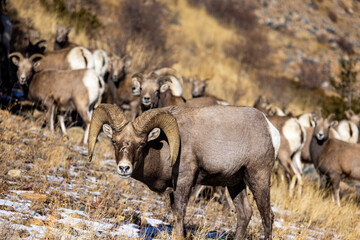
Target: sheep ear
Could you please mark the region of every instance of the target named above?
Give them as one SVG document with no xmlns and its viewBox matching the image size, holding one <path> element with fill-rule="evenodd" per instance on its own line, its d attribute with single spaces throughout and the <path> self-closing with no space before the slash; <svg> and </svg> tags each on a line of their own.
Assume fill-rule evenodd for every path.
<svg viewBox="0 0 360 240">
<path fill-rule="evenodd" d="M 12 57 L 12 61 L 14 65 L 18 66 L 19 64 L 19 59 L 15 57 Z"/>
<path fill-rule="evenodd" d="M 37 61 L 33 63 L 33 67 L 35 72 L 38 72 L 39 70 L 40 64 L 41 66 L 41 61 Z"/>
<path fill-rule="evenodd" d="M 125 62 L 125 66 L 126 68 L 130 66 L 132 63 L 132 61 L 130 57 L 126 57 Z"/>
<path fill-rule="evenodd" d="M 338 121 L 334 120 L 336 121 L 332 121 L 330 124 L 330 127 L 334 127 L 338 125 Z"/>
<path fill-rule="evenodd" d="M 141 84 L 137 78 L 132 78 L 133 85 L 132 90 L 132 95 L 137 96 L 139 96 L 141 92 Z"/>
<path fill-rule="evenodd" d="M 103 126 L 103 130 L 106 136 L 110 138 L 112 138 L 113 132 L 111 126 L 108 124 L 104 124 Z"/>
<path fill-rule="evenodd" d="M 169 84 L 165 83 L 160 87 L 160 92 L 162 93 L 166 92 L 169 88 Z"/>
<path fill-rule="evenodd" d="M 148 138 L 147 140 L 148 142 L 154 140 L 158 138 L 161 132 L 160 128 L 155 128 L 148 134 Z"/>
</svg>

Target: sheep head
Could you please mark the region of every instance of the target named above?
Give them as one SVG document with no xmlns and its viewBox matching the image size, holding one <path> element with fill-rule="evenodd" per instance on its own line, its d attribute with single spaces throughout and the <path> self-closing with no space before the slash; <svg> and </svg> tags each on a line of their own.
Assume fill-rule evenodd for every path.
<svg viewBox="0 0 360 240">
<path fill-rule="evenodd" d="M 18 67 L 17 74 L 18 79 L 21 85 L 23 85 L 28 81 L 30 80 L 33 75 L 34 70 L 37 66 L 40 63 L 37 61 L 44 57 L 42 54 L 35 54 L 28 58 L 26 58 L 19 52 L 15 52 L 10 54 L 9 53 L 9 58 L 11 58 L 12 62 Z"/>
<path fill-rule="evenodd" d="M 112 141 L 115 151 L 117 167 L 117 171 L 122 178 L 129 178 L 139 162 L 144 158 L 144 154 L 147 143 L 158 138 L 160 134 L 160 129 L 164 132 L 168 140 L 170 151 L 169 161 L 171 166 L 174 164 L 178 156 L 180 141 L 180 137 L 177 122 L 173 115 L 167 111 L 162 109 L 156 109 L 148 111 L 144 113 L 132 122 L 128 122 L 125 118 L 123 112 L 115 105 L 105 104 L 101 104 L 94 111 L 90 126 L 89 141 L 89 160 L 91 160 L 93 153 L 97 136 L 102 126 L 104 132 Z"/>
<path fill-rule="evenodd" d="M 313 118 L 315 125 L 313 133 L 313 135 L 317 140 L 318 142 L 322 142 L 326 141 L 329 137 L 329 132 L 331 127 L 335 127 L 338 123 L 339 122 L 335 120 L 332 120 L 332 115 L 329 115 L 328 118 L 321 118 L 323 117 L 317 118 L 315 115 Z"/>
<path fill-rule="evenodd" d="M 71 27 L 65 26 L 57 26 L 56 29 L 56 35 L 55 37 L 57 42 L 62 43 L 66 42 L 68 39 L 68 35 L 71 31 Z"/>
<path fill-rule="evenodd" d="M 200 79 L 196 79 L 191 81 L 192 85 L 192 94 L 193 98 L 200 97 L 204 96 L 205 95 L 205 91 L 208 85 L 207 81 L 210 79 L 206 79 L 202 80 Z"/>
<path fill-rule="evenodd" d="M 111 58 L 110 63 L 110 69 L 111 77 L 112 81 L 116 82 L 120 79 L 124 77 L 124 75 L 128 74 L 132 61 L 130 57 L 128 56 L 126 56 L 122 58 L 115 56 Z"/>
<path fill-rule="evenodd" d="M 182 92 L 181 84 L 183 81 L 181 75 L 177 73 L 173 69 L 169 68 L 162 68 L 149 73 L 145 75 L 139 73 L 132 75 L 133 87 L 132 94 L 140 97 L 140 103 L 143 111 L 158 107 L 160 98 L 160 93 L 164 93 L 169 90 L 173 96 L 181 96 Z M 181 81 L 178 79 L 181 78 Z"/>
</svg>

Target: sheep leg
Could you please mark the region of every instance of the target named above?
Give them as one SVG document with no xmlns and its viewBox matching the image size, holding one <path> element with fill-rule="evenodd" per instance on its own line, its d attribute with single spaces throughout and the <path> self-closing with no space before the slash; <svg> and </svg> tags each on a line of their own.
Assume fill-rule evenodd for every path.
<svg viewBox="0 0 360 240">
<path fill-rule="evenodd" d="M 298 187 L 298 196 L 300 197 L 302 192 L 303 182 L 303 177 L 302 179 L 303 174 L 302 172 L 301 155 L 301 151 L 299 151 L 295 153 L 292 159 L 292 163 L 291 161 L 292 167 L 294 172 L 299 186 Z"/>
<path fill-rule="evenodd" d="M 264 229 L 265 239 L 272 239 L 272 227 L 274 215 L 271 209 L 270 202 L 270 185 L 271 169 L 255 169 L 249 173 L 249 169 L 245 171 L 245 182 L 253 194 L 255 200 L 259 211 L 261 216 Z"/>
<path fill-rule="evenodd" d="M 61 130 L 63 135 L 67 135 L 66 127 L 64 121 L 64 115 L 60 114 L 58 116 L 58 120 L 60 124 Z"/>
<path fill-rule="evenodd" d="M 184 219 L 186 211 L 186 206 L 190 196 L 191 188 L 188 184 L 188 186 L 177 186 L 177 187 L 176 191 L 172 192 L 170 197 L 171 201 L 171 206 L 173 213 L 175 217 L 175 236 L 179 239 L 183 239 L 185 236 Z"/>
<path fill-rule="evenodd" d="M 340 176 L 336 174 L 331 174 L 330 176 L 331 180 L 332 192 L 332 197 L 333 201 L 335 201 L 339 207 L 341 206 L 340 201 Z"/>
<path fill-rule="evenodd" d="M 88 104 L 80 101 L 75 103 L 76 107 L 77 110 L 85 125 L 85 129 L 82 141 L 84 145 L 86 145 L 88 141 L 89 132 L 91 115 L 92 115 L 92 110 L 90 111 L 88 110 L 89 108 Z"/>
<path fill-rule="evenodd" d="M 47 117 L 46 115 L 47 122 L 47 126 L 53 133 L 54 131 L 54 121 L 55 107 L 54 101 L 47 99 L 44 103 L 45 106 L 47 110 Z"/>
<path fill-rule="evenodd" d="M 237 218 L 237 222 L 236 233 L 234 239 L 244 239 L 247 227 L 252 216 L 252 210 L 251 206 L 247 197 L 246 186 L 244 182 L 243 182 L 236 186 L 228 187 L 228 190 L 234 204 L 234 206 L 236 210 Z"/>
</svg>

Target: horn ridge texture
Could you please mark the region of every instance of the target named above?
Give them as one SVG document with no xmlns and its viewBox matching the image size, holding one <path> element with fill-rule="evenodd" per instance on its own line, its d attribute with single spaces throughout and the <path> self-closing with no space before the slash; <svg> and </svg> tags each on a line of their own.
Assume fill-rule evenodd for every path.
<svg viewBox="0 0 360 240">
<path fill-rule="evenodd" d="M 140 133 L 147 133 L 154 128 L 160 128 L 165 134 L 168 140 L 170 148 L 170 154 L 169 159 L 171 167 L 175 163 L 179 153 L 180 143 L 180 137 L 179 130 L 177 122 L 175 118 L 169 111 L 161 109 L 152 109 L 145 112 L 141 115 L 133 122 L 133 126 L 136 131 Z"/>
<path fill-rule="evenodd" d="M 116 131 L 120 130 L 122 127 L 128 123 L 123 112 L 118 106 L 111 104 L 100 104 L 94 111 L 91 121 L 90 125 L 88 145 L 89 149 L 88 153 L 89 161 L 91 161 L 92 157 L 95 147 L 96 140 L 101 128 L 102 128 L 103 124 L 108 123 Z"/>
</svg>

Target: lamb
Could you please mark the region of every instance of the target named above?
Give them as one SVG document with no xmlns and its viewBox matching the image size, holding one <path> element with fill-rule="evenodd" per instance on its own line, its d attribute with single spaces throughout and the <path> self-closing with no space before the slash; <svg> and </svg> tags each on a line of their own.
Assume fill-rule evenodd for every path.
<svg viewBox="0 0 360 240">
<path fill-rule="evenodd" d="M 39 72 L 34 72 L 40 61 L 33 61 L 40 56 L 34 55 L 28 59 L 16 53 L 9 56 L 18 68 L 17 72 L 19 83 L 23 86 L 24 92 L 31 101 L 40 102 L 47 108 L 47 124 L 51 131 L 54 131 L 54 115 L 57 107 L 60 112 L 72 110 L 76 110 L 84 121 L 86 128 L 83 139 L 83 144 L 87 143 L 88 134 L 91 116 L 94 105 L 101 96 L 104 88 L 104 81 L 91 69 L 65 70 L 66 71 L 52 70 L 47 70 Z M 64 120 L 64 114 L 60 114 L 58 117 L 63 135 L 67 135 Z"/>
<path fill-rule="evenodd" d="M 112 139 L 116 157 L 117 171 L 120 177 L 125 178 L 132 177 L 144 183 L 153 191 L 162 193 L 166 190 L 170 192 L 171 207 L 176 218 L 175 231 L 178 238 L 184 238 L 184 218 L 186 207 L 192 188 L 195 184 L 219 186 L 227 186 L 236 208 L 237 216 L 237 225 L 234 239 L 243 239 L 252 214 L 252 210 L 246 194 L 247 185 L 252 192 L 261 215 L 266 239 L 272 239 L 272 231 L 273 215 L 270 204 L 270 181 L 271 173 L 280 145 L 280 134 L 276 129 L 260 111 L 249 107 L 223 106 L 216 105 L 211 107 L 195 108 L 177 106 L 148 110 L 131 122 L 127 121 L 122 111 L 115 105 L 101 104 L 94 112 L 90 127 L 89 144 L 89 160 L 91 161 L 99 132 L 102 127 L 106 135 Z"/>
<path fill-rule="evenodd" d="M 310 145 L 310 155 L 316 169 L 320 174 L 325 176 L 332 189 L 332 196 L 334 201 L 340 206 L 340 181 L 346 178 L 360 180 L 360 145 L 342 141 L 338 139 L 330 138 L 329 133 L 330 129 L 338 124 L 338 122 L 329 120 L 329 118 L 322 118 L 318 119 L 314 118 L 315 125 Z"/>
</svg>

